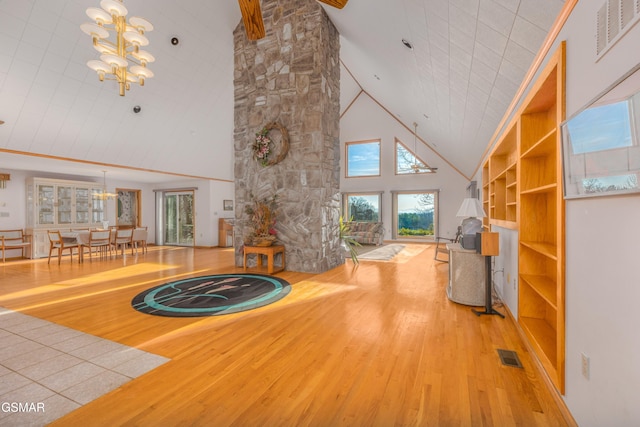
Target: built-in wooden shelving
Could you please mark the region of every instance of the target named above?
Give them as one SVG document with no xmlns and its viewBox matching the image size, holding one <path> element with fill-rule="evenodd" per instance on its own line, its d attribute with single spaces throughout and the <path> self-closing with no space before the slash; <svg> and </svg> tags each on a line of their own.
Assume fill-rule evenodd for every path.
<svg viewBox="0 0 640 427">
<path fill-rule="evenodd" d="M 492 224 L 510 228 L 517 228 L 517 190 L 518 186 L 517 177 L 518 160 L 517 143 L 517 122 L 507 132 L 505 136 L 493 151 L 483 169 L 483 194 L 488 195 L 483 206 L 489 218 L 484 220 L 487 227 Z"/>
<path fill-rule="evenodd" d="M 483 205 L 488 216 L 483 223 L 488 227 L 495 225 L 518 230 L 518 259 L 519 279 L 518 322 L 540 362 L 559 391 L 564 394 L 565 337 L 564 242 L 564 202 L 562 194 L 561 145 L 559 126 L 564 119 L 564 69 L 565 45 L 563 42 L 541 73 L 501 138 L 496 145 L 483 166 Z"/>
</svg>

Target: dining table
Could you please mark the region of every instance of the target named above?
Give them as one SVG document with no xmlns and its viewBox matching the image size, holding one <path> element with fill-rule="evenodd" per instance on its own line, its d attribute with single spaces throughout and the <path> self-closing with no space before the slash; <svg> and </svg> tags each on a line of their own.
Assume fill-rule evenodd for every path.
<svg viewBox="0 0 640 427">
<path fill-rule="evenodd" d="M 90 230 L 73 230 L 75 231 L 61 232 L 61 237 L 65 243 L 74 244 L 78 245 L 79 263 L 84 262 L 84 248 L 87 247 L 91 252 L 91 247 L 89 246 L 90 236 Z M 142 242 L 146 243 L 148 231 L 144 228 L 137 228 L 134 229 L 131 242 L 132 250 L 135 249 L 137 254 L 137 244 L 134 242 Z M 111 242 L 115 243 L 115 231 L 112 229 L 111 238 Z"/>
</svg>

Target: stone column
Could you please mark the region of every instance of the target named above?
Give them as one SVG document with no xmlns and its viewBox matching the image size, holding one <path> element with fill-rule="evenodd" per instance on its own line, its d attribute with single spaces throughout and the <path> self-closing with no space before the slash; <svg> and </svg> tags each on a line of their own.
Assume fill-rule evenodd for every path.
<svg viewBox="0 0 640 427">
<path fill-rule="evenodd" d="M 234 30 L 235 56 L 234 86 L 235 90 L 234 123 L 236 222 L 235 231 L 236 265 L 242 265 L 243 238 L 247 232 L 245 208 L 252 194 L 261 198 L 277 194 L 279 209 L 276 227 L 278 240 L 286 246 L 287 270 L 315 273 L 326 271 L 344 262 L 344 255 L 340 247 L 338 231 L 339 205 L 339 76 L 339 34 L 320 5 L 315 0 L 264 0 L 261 7 L 267 37 L 257 41 L 248 41 L 242 23 Z M 263 167 L 254 157 L 251 147 L 257 133 L 269 122 L 277 122 L 285 127 L 289 134 L 289 149 L 287 157 L 275 165 Z M 276 141 L 280 137 L 275 129 L 270 133 Z M 281 149 L 276 142 L 274 156 Z"/>
</svg>

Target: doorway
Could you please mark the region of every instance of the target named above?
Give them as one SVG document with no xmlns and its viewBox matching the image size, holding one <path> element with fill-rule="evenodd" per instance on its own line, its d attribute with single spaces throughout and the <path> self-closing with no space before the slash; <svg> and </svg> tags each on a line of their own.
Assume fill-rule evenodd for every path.
<svg viewBox="0 0 640 427">
<path fill-rule="evenodd" d="M 180 192 L 168 192 L 164 193 L 164 244 L 168 245 L 185 246 L 194 246 L 194 191 L 182 191 Z"/>
<path fill-rule="evenodd" d="M 117 207 L 116 226 L 119 228 L 135 228 L 141 225 L 140 221 L 141 213 L 141 205 L 140 200 L 141 194 L 141 190 L 123 189 L 116 189 L 117 197 Z"/>
</svg>

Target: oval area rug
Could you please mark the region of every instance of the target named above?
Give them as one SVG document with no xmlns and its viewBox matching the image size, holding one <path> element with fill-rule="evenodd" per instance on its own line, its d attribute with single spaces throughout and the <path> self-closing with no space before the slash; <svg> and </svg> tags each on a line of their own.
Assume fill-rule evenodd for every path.
<svg viewBox="0 0 640 427">
<path fill-rule="evenodd" d="M 172 317 L 198 317 L 228 314 L 252 309 L 267 305 L 284 298 L 290 291 L 291 287 L 288 282 L 277 277 L 257 274 L 221 274 L 217 275 L 202 276 L 166 283 L 146 290 L 135 296 L 131 304 L 134 309 L 147 314 Z"/>
</svg>

